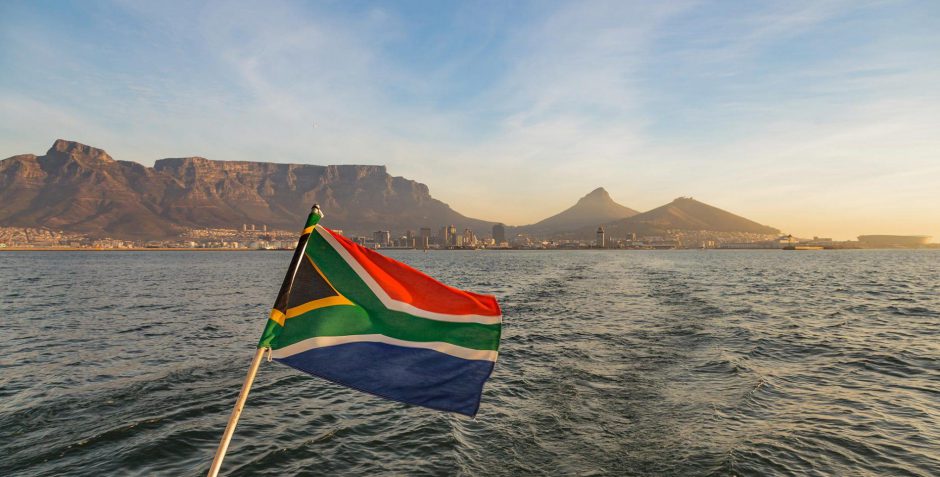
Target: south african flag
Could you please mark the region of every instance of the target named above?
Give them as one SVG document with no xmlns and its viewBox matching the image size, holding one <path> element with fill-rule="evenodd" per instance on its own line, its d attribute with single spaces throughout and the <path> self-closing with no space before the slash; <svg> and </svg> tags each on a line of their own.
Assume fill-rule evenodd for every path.
<svg viewBox="0 0 940 477">
<path fill-rule="evenodd" d="M 460 290 L 443 284 L 408 266 L 357 244 L 334 232 L 317 224 L 321 216 L 316 206 L 308 219 L 258 347 L 271 349 L 275 360 L 300 370 L 343 385 L 392 400 L 473 416 L 478 411 L 483 385 L 492 372 L 497 357 L 501 327 L 501 311 L 495 297 Z"/>
</svg>

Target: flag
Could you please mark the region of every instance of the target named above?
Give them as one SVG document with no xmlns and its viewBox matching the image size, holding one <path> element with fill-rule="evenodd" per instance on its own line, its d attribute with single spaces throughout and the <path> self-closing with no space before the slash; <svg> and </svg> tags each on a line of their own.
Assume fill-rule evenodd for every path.
<svg viewBox="0 0 940 477">
<path fill-rule="evenodd" d="M 492 371 L 497 358 L 501 326 L 501 311 L 495 297 L 461 290 L 443 284 L 413 268 L 353 242 L 339 234 L 317 224 L 321 215 L 315 206 L 304 229 L 258 347 L 269 347 L 275 360 L 294 368 L 339 384 L 395 401 L 474 416 L 478 410 L 483 386 Z"/>
</svg>

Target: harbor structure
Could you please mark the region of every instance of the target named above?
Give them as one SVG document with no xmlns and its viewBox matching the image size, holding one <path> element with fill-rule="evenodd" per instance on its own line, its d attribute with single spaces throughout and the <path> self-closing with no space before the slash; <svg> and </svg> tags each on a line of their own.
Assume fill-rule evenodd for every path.
<svg viewBox="0 0 940 477">
<path fill-rule="evenodd" d="M 930 236 L 918 235 L 907 236 L 903 235 L 862 235 L 857 238 L 861 246 L 873 248 L 910 248 L 923 247 L 927 245 L 931 237 Z"/>
</svg>

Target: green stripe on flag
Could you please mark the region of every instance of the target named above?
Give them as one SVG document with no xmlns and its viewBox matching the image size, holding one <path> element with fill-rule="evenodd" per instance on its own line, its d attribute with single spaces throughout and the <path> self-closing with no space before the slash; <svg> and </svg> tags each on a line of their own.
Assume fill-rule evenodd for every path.
<svg viewBox="0 0 940 477">
<path fill-rule="evenodd" d="M 278 349 L 312 337 L 323 336 L 343 336 L 359 334 L 379 334 L 407 341 L 428 342 L 445 342 L 471 349 L 496 350 L 498 346 L 499 325 L 487 325 L 475 323 L 459 323 L 435 321 L 389 310 L 385 312 L 369 312 L 357 306 L 341 305 L 317 309 L 287 320 L 272 348 Z"/>
<path fill-rule="evenodd" d="M 333 287 L 356 305 L 338 305 L 315 309 L 301 315 L 286 319 L 284 327 L 269 319 L 261 346 L 269 346 L 276 350 L 310 338 L 321 336 L 345 336 L 363 334 L 379 334 L 406 341 L 427 342 L 445 342 L 466 348 L 482 350 L 497 350 L 501 331 L 501 325 L 442 321 L 419 317 L 387 308 L 360 277 L 320 234 L 314 231 L 309 237 L 305 250 L 306 254 L 315 262 Z"/>
<path fill-rule="evenodd" d="M 347 263 L 331 245 L 315 230 L 310 236 L 306 246 L 306 252 L 326 276 L 334 288 L 353 302 L 370 311 L 377 310 L 386 310 L 385 306 L 362 279 Z"/>
</svg>

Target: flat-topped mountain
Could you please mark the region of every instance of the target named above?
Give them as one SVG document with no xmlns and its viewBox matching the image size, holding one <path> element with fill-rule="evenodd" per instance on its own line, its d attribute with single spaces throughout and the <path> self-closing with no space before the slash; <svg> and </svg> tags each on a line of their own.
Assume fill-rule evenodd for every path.
<svg viewBox="0 0 940 477">
<path fill-rule="evenodd" d="M 319 202 L 326 214 L 323 223 L 330 227 L 364 235 L 383 228 L 400 231 L 453 224 L 460 228 L 469 227 L 482 232 L 489 229 L 493 223 L 466 217 L 431 196 L 426 185 L 404 178 L 389 175 L 383 165 L 332 165 L 326 166 L 261 162 L 216 161 L 198 157 L 159 159 L 152 168 L 131 161 L 116 161 L 103 150 L 60 138 L 42 157 L 30 154 L 14 156 L 0 161 L 0 226 L 44 227 L 117 238 L 155 238 L 172 237 L 185 227 L 240 228 L 243 222 L 290 230 L 300 227 L 312 203 Z"/>
<path fill-rule="evenodd" d="M 586 227 L 614 221 L 634 216 L 640 213 L 614 201 L 603 187 L 599 187 L 582 198 L 573 206 L 555 215 L 533 224 L 519 227 L 516 231 L 536 236 L 550 236 L 554 234 L 580 229 Z"/>
</svg>

